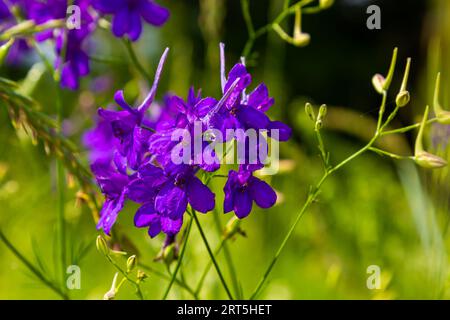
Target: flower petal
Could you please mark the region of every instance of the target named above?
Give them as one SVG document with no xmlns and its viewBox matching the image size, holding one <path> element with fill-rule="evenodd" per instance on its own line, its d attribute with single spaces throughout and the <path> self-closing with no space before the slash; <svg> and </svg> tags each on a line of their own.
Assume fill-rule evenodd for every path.
<svg viewBox="0 0 450 320">
<path fill-rule="evenodd" d="M 248 190 L 236 190 L 233 194 L 233 201 L 234 209 L 236 216 L 240 219 L 247 217 L 250 213 L 252 208 L 252 198 Z"/>
<path fill-rule="evenodd" d="M 156 197 L 155 202 L 155 207 L 158 213 L 165 217 L 168 217 L 172 219 L 178 219 L 182 217 L 187 207 L 187 196 L 184 190 L 176 186 L 172 183 L 167 183 L 161 190 Z"/>
<path fill-rule="evenodd" d="M 153 1 L 145 1 L 141 4 L 140 13 L 144 19 L 146 21 L 151 24 L 156 26 L 160 26 L 164 24 L 167 20 L 169 18 L 170 14 L 169 10 L 152 2 Z"/>
<path fill-rule="evenodd" d="M 213 209 L 215 205 L 215 194 L 205 185 L 195 176 L 188 180 L 187 189 L 188 200 L 192 208 L 200 212 L 205 213 Z"/>
<path fill-rule="evenodd" d="M 276 202 L 277 196 L 275 192 L 270 185 L 263 181 L 259 179 L 254 177 L 249 177 L 249 188 L 251 196 L 258 206 L 262 208 L 269 208 L 273 206 Z"/>
</svg>

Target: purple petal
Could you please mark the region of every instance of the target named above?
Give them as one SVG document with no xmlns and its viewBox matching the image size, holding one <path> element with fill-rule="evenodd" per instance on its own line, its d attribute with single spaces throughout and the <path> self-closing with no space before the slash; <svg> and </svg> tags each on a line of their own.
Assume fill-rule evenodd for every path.
<svg viewBox="0 0 450 320">
<path fill-rule="evenodd" d="M 97 225 L 98 230 L 102 229 L 106 234 L 110 235 L 111 230 L 117 218 L 118 214 L 122 209 L 124 204 L 125 198 L 125 193 L 123 192 L 119 198 L 106 200 L 104 204 L 100 213 L 100 219 Z"/>
<path fill-rule="evenodd" d="M 157 195 L 155 201 L 155 207 L 158 213 L 165 217 L 168 217 L 175 220 L 182 217 L 187 207 L 187 196 L 185 191 L 176 186 L 171 183 L 167 183 Z"/>
<path fill-rule="evenodd" d="M 263 181 L 252 176 L 249 180 L 249 188 L 251 196 L 258 206 L 262 208 L 269 208 L 273 206 L 276 202 L 277 196 L 275 192 L 270 185 Z"/>
<path fill-rule="evenodd" d="M 233 200 L 234 210 L 237 217 L 241 219 L 246 217 L 250 214 L 252 207 L 252 198 L 249 191 L 247 190 L 236 190 L 233 194 Z"/>
<path fill-rule="evenodd" d="M 167 234 L 169 235 L 173 235 L 178 233 L 181 229 L 183 223 L 183 219 L 182 217 L 178 219 L 172 219 L 168 217 L 161 217 L 161 223 L 162 231 Z"/>
<path fill-rule="evenodd" d="M 266 129 L 269 125 L 270 121 L 268 117 L 263 113 L 251 107 L 245 106 L 244 108 L 244 106 L 239 109 L 237 116 L 240 122 L 245 125 L 246 128 L 262 129 Z"/>
<path fill-rule="evenodd" d="M 270 137 L 275 138 L 272 131 L 270 130 L 278 130 L 278 138 L 277 140 L 281 141 L 285 141 L 289 140 L 292 134 L 292 129 L 288 126 L 282 122 L 278 121 L 271 121 L 268 128 L 269 129 L 268 134 Z"/>
<path fill-rule="evenodd" d="M 140 9 L 140 13 L 146 22 L 156 26 L 160 26 L 164 24 L 167 20 L 169 18 L 170 14 L 169 10 L 163 7 L 158 5 L 152 1 L 146 1 L 144 2 L 143 2 Z"/>
<path fill-rule="evenodd" d="M 260 111 L 265 112 L 274 104 L 274 99 L 270 97 L 269 98 L 267 86 L 265 84 L 261 84 L 255 88 L 250 94 L 248 98 L 247 104 Z"/>
<path fill-rule="evenodd" d="M 117 37 L 121 37 L 125 35 L 129 30 L 130 17 L 129 12 L 127 8 L 122 8 L 121 10 L 116 13 L 113 19 L 112 24 L 112 28 L 113 34 Z"/>
<path fill-rule="evenodd" d="M 189 202 L 193 209 L 203 213 L 210 211 L 214 208 L 215 204 L 215 194 L 205 185 L 196 177 L 194 175 L 189 181 L 187 185 L 187 193 Z"/>
<path fill-rule="evenodd" d="M 128 198 L 133 201 L 137 203 L 146 203 L 150 201 L 154 197 L 156 193 L 155 189 L 150 187 L 146 184 L 144 180 L 140 179 L 136 179 L 129 184 L 128 189 Z"/>
<path fill-rule="evenodd" d="M 138 12 L 137 11 L 134 11 L 130 12 L 130 18 L 129 33 L 128 31 L 129 36 L 132 41 L 136 41 L 140 37 L 142 30 L 142 25 L 140 17 Z"/>
<path fill-rule="evenodd" d="M 159 221 L 159 216 L 156 212 L 154 208 L 154 204 L 152 203 L 147 203 L 143 205 L 142 205 L 137 211 L 134 217 L 134 222 L 135 226 L 139 228 L 143 227 L 147 227 L 152 223 L 154 223 L 156 219 L 157 220 Z"/>
</svg>

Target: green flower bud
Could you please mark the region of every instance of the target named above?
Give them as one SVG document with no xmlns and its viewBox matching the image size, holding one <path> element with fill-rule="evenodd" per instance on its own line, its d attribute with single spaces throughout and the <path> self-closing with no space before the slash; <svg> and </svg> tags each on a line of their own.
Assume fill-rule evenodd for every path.
<svg viewBox="0 0 450 320">
<path fill-rule="evenodd" d="M 433 106 L 435 114 L 439 123 L 446 125 L 450 125 L 450 112 L 443 109 L 443 108 L 440 104 L 439 100 L 440 90 L 440 73 L 438 73 L 436 80 Z"/>
<path fill-rule="evenodd" d="M 105 294 L 103 298 L 105 300 L 111 300 L 115 299 L 115 297 L 117 292 L 116 285 L 117 287 L 118 272 L 116 272 L 114 276 L 110 290 L 107 292 Z"/>
<path fill-rule="evenodd" d="M 407 85 L 411 63 L 411 58 L 408 58 L 407 61 L 403 78 L 400 90 L 396 97 L 396 105 L 399 107 L 403 107 L 407 105 L 409 103 L 410 99 L 410 94 L 407 90 Z"/>
<path fill-rule="evenodd" d="M 414 160 L 418 165 L 428 169 L 432 169 L 441 168 L 447 165 L 447 162 L 443 159 L 435 155 L 429 153 L 424 150 L 423 145 L 423 139 L 424 131 L 428 118 L 429 110 L 429 106 L 426 106 L 424 114 L 419 131 L 415 144 L 415 149 Z"/>
<path fill-rule="evenodd" d="M 333 5 L 334 4 L 334 0 L 320 0 L 319 3 L 320 8 L 323 9 L 327 9 Z"/>
<path fill-rule="evenodd" d="M 402 91 L 398 93 L 396 97 L 396 105 L 400 107 L 404 107 L 405 106 L 409 103 L 410 99 L 410 93 L 407 91 Z"/>
<path fill-rule="evenodd" d="M 11 39 L 1 46 L 0 47 L 0 65 L 2 65 L 3 64 L 8 53 L 10 49 L 14 42 L 14 38 L 11 38 Z"/>
<path fill-rule="evenodd" d="M 436 169 L 441 168 L 447 166 L 447 161 L 440 157 L 433 154 L 431 154 L 425 151 L 421 151 L 423 152 L 420 152 L 414 156 L 414 161 L 420 166 L 429 169 Z"/>
<path fill-rule="evenodd" d="M 106 240 L 100 235 L 99 235 L 96 240 L 96 244 L 97 250 L 105 255 L 108 255 L 110 251 L 110 250 L 107 245 Z"/>
<path fill-rule="evenodd" d="M 143 281 L 148 277 L 144 271 L 140 270 L 138 270 L 137 273 L 137 278 L 139 282 Z"/>
<path fill-rule="evenodd" d="M 176 258 L 176 252 L 175 243 L 173 243 L 164 248 L 163 251 L 162 258 L 164 262 L 168 265 L 170 265 Z"/>
<path fill-rule="evenodd" d="M 382 94 L 384 90 L 383 88 L 386 80 L 385 79 L 381 74 L 375 74 L 372 78 L 372 84 L 376 91 L 380 94 Z"/>
<path fill-rule="evenodd" d="M 327 107 L 324 103 L 323 106 L 322 104 L 319 110 L 319 114 L 318 119 L 323 120 L 325 117 L 327 113 Z"/>
<path fill-rule="evenodd" d="M 310 119 L 315 122 L 316 121 L 316 117 L 314 111 L 314 110 L 311 104 L 309 102 L 305 104 L 305 112 Z"/>
<path fill-rule="evenodd" d="M 132 271 L 134 269 L 137 264 L 137 260 L 136 255 L 134 255 L 130 256 L 127 260 L 127 271 L 128 273 Z"/>
<path fill-rule="evenodd" d="M 300 47 L 302 47 L 307 46 L 310 42 L 310 38 L 311 40 L 310 34 L 301 32 L 303 33 L 300 33 L 295 35 L 293 41 L 293 45 Z"/>
<path fill-rule="evenodd" d="M 228 239 L 232 237 L 236 234 L 240 232 L 240 225 L 241 221 L 235 216 L 233 216 L 228 222 L 225 227 L 223 234 L 224 239 Z"/>
</svg>

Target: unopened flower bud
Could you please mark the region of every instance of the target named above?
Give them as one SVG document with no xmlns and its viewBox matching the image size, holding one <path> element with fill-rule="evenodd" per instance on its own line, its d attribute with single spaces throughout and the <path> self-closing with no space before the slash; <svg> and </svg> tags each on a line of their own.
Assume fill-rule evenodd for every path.
<svg viewBox="0 0 450 320">
<path fill-rule="evenodd" d="M 172 243 L 163 249 L 162 260 L 168 265 L 169 265 L 175 260 L 176 256 L 175 243 Z"/>
<path fill-rule="evenodd" d="M 433 106 L 435 114 L 439 123 L 446 125 L 450 125 L 450 111 L 448 111 L 444 110 L 439 101 L 440 89 L 440 73 L 438 73 L 435 86 L 434 99 Z"/>
<path fill-rule="evenodd" d="M 130 256 L 127 260 L 127 271 L 128 273 L 132 271 L 135 267 L 137 263 L 137 260 L 136 255 L 134 255 Z"/>
<path fill-rule="evenodd" d="M 316 117 L 312 106 L 309 102 L 305 104 L 305 112 L 310 119 L 315 122 L 316 121 Z"/>
<path fill-rule="evenodd" d="M 407 86 L 409 75 L 411 63 L 411 58 L 408 58 L 407 61 L 401 86 L 399 93 L 397 94 L 396 101 L 396 105 L 399 107 L 403 107 L 407 105 L 409 103 L 410 99 L 410 94 L 407 89 Z"/>
<path fill-rule="evenodd" d="M 231 238 L 232 237 L 236 234 L 240 232 L 240 225 L 241 221 L 235 216 L 233 216 L 228 222 L 225 227 L 223 234 L 224 238 L 227 239 Z"/>
<path fill-rule="evenodd" d="M 380 94 L 382 94 L 384 90 L 383 88 L 386 80 L 385 79 L 381 74 L 375 74 L 372 78 L 372 84 L 376 91 Z"/>
<path fill-rule="evenodd" d="M 310 34 L 301 32 L 301 33 L 295 35 L 293 40 L 293 44 L 296 46 L 301 47 L 307 46 L 310 42 L 311 37 Z"/>
<path fill-rule="evenodd" d="M 425 151 L 422 151 L 415 155 L 414 160 L 416 163 L 422 167 L 429 169 L 436 169 L 441 168 L 447 166 L 447 161 L 440 157 L 433 154 L 431 154 Z"/>
<path fill-rule="evenodd" d="M 320 8 L 322 9 L 326 9 L 330 7 L 334 4 L 334 0 L 320 0 L 319 3 Z"/>
<path fill-rule="evenodd" d="M 105 300 L 111 300 L 115 299 L 116 293 L 117 293 L 116 284 L 117 286 L 118 273 L 115 273 L 110 290 L 107 292 L 105 294 L 103 298 Z"/>
<path fill-rule="evenodd" d="M 96 244 L 97 250 L 105 255 L 108 255 L 110 250 L 109 249 L 107 245 L 106 240 L 100 235 L 99 235 L 96 240 Z"/>
<path fill-rule="evenodd" d="M 325 117 L 327 113 L 327 106 L 324 104 L 320 106 L 318 119 L 323 120 Z"/>
<path fill-rule="evenodd" d="M 144 281 L 147 277 L 146 273 L 144 271 L 140 270 L 138 270 L 137 273 L 137 278 L 139 282 Z"/>
<path fill-rule="evenodd" d="M 410 99 L 410 93 L 407 91 L 402 91 L 398 93 L 396 97 L 396 105 L 400 107 L 404 107 L 405 106 L 409 103 Z"/>
</svg>

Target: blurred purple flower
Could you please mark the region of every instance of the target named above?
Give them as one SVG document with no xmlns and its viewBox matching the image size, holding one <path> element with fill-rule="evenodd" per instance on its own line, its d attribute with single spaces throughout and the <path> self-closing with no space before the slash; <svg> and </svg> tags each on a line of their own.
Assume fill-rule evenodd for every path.
<svg viewBox="0 0 450 320">
<path fill-rule="evenodd" d="M 141 16 L 147 23 L 157 26 L 163 25 L 169 17 L 170 13 L 167 9 L 157 4 L 152 0 L 93 0 L 93 6 L 99 11 L 105 14 L 109 14 L 113 15 L 112 26 L 112 30 L 115 36 L 120 37 L 127 35 L 132 41 L 136 41 L 140 37 L 142 30 Z"/>
</svg>

